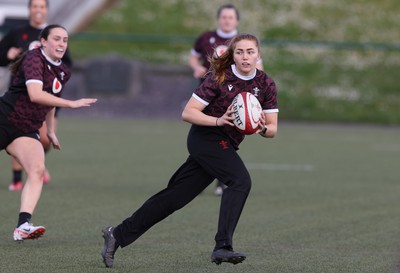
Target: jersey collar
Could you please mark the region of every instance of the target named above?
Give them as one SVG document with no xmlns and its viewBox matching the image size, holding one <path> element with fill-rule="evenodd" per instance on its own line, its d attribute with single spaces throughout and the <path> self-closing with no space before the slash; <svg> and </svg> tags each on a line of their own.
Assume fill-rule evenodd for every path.
<svg viewBox="0 0 400 273">
<path fill-rule="evenodd" d="M 50 57 L 46 55 L 42 48 L 40 49 L 42 54 L 46 59 L 47 61 L 56 66 L 57 66 L 61 65 L 62 61 L 61 60 L 55 61 L 53 61 Z"/>
<path fill-rule="evenodd" d="M 43 24 L 36 26 L 32 26 L 34 25 L 30 24 L 31 27 L 35 29 L 42 30 L 49 25 L 47 23 L 43 23 Z"/>
<path fill-rule="evenodd" d="M 232 64 L 231 67 L 233 74 L 240 79 L 245 80 L 249 80 L 253 79 L 256 75 L 257 69 L 255 69 L 254 73 L 252 75 L 246 76 L 241 75 L 237 70 L 235 64 Z"/>
<path fill-rule="evenodd" d="M 238 32 L 236 29 L 230 32 L 224 32 L 220 29 L 218 28 L 216 31 L 217 35 L 221 37 L 222 38 L 229 39 L 234 37 Z"/>
</svg>

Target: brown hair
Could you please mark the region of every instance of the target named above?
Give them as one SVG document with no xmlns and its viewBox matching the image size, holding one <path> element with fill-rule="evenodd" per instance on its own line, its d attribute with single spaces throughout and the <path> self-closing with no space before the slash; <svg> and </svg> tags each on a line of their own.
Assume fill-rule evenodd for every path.
<svg viewBox="0 0 400 273">
<path fill-rule="evenodd" d="M 30 8 L 32 4 L 32 0 L 29 0 L 28 3 L 28 8 Z M 49 6 L 49 2 L 50 1 L 46 0 L 46 5 L 48 9 Z"/>
<path fill-rule="evenodd" d="M 236 17 L 239 22 L 240 18 L 240 15 L 238 10 L 233 4 L 227 3 L 229 4 L 225 4 L 219 7 L 219 9 L 217 11 L 217 18 L 218 20 L 222 12 L 222 10 L 227 9 L 234 9 L 235 13 L 236 13 Z"/>
<path fill-rule="evenodd" d="M 62 26 L 57 24 L 53 24 L 47 26 L 41 31 L 39 36 L 39 40 L 43 39 L 47 41 L 49 35 L 52 29 L 57 28 L 61 28 L 65 30 L 66 32 L 66 29 Z M 10 67 L 11 73 L 14 75 L 16 75 L 20 66 L 21 66 L 23 60 L 27 54 L 29 50 L 27 50 L 21 54 L 17 59 L 17 60 L 12 63 Z"/>
<path fill-rule="evenodd" d="M 247 40 L 254 41 L 259 52 L 260 50 L 259 41 L 257 37 L 251 34 L 241 33 L 232 38 L 229 43 L 226 51 L 222 55 L 209 57 L 209 60 L 211 64 L 211 72 L 213 72 L 216 80 L 221 85 L 225 80 L 225 73 L 226 69 L 230 68 L 231 65 L 234 64 L 234 51 L 238 42 L 243 40 Z"/>
</svg>

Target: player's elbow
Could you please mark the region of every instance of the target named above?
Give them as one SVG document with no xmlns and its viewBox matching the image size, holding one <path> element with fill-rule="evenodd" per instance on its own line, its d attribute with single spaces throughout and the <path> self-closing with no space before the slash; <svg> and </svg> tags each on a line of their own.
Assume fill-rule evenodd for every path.
<svg viewBox="0 0 400 273">
<path fill-rule="evenodd" d="M 268 137 L 273 138 L 277 136 L 277 131 L 276 127 L 274 131 L 273 129 L 271 133 L 270 131 L 270 136 Z"/>
<path fill-rule="evenodd" d="M 186 122 L 189 122 L 189 116 L 190 116 L 188 112 L 189 112 L 186 106 L 185 108 L 182 112 L 181 117 L 182 120 Z"/>
<path fill-rule="evenodd" d="M 29 94 L 29 98 L 32 103 L 40 104 L 40 100 L 39 96 L 34 95 L 36 94 L 31 94 L 34 92 L 30 93 L 32 92 L 27 93 Z"/>
<path fill-rule="evenodd" d="M 277 133 L 277 131 L 278 131 L 276 126 L 267 126 L 268 129 L 265 135 L 266 138 L 272 138 L 276 137 Z"/>
</svg>

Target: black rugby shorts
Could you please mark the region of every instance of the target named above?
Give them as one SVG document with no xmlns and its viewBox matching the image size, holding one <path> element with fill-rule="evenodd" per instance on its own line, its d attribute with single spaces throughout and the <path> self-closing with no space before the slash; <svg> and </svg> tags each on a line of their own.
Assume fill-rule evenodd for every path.
<svg viewBox="0 0 400 273">
<path fill-rule="evenodd" d="M 11 123 L 10 123 L 4 115 L 0 113 L 0 150 L 4 149 L 17 138 L 20 137 L 28 137 L 33 138 L 39 141 L 40 141 L 40 138 L 39 131 L 30 132 L 26 133 L 17 128 Z"/>
</svg>

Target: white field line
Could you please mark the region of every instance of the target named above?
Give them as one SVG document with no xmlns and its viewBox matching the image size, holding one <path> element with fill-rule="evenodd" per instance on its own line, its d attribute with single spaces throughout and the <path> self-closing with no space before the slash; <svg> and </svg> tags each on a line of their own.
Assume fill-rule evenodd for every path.
<svg viewBox="0 0 400 273">
<path fill-rule="evenodd" d="M 380 145 L 376 145 L 371 148 L 375 151 L 384 152 L 400 152 L 400 146 L 398 145 L 393 144 L 393 145 L 388 144 L 386 145 L 382 144 Z"/>
<path fill-rule="evenodd" d="M 279 171 L 289 171 L 308 172 L 312 172 L 316 170 L 315 166 L 307 164 L 283 164 L 263 163 L 247 163 L 246 165 L 249 170 L 258 170 Z"/>
</svg>

